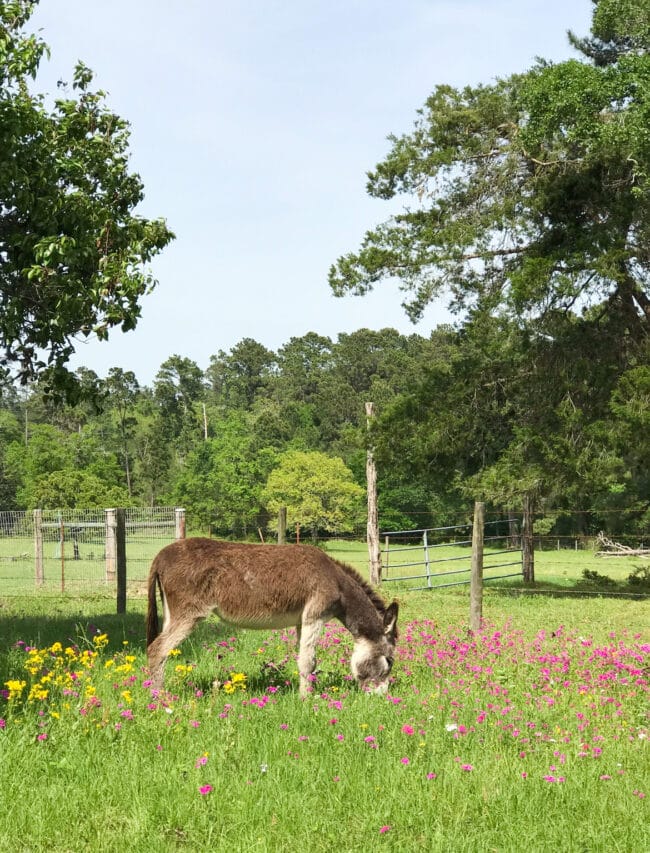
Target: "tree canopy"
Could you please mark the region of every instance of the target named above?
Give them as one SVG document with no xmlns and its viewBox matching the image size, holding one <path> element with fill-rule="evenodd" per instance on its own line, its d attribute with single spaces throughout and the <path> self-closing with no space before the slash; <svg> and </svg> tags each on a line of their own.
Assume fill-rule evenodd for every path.
<svg viewBox="0 0 650 853">
<path fill-rule="evenodd" d="M 144 194 L 141 178 L 128 169 L 129 124 L 107 108 L 104 91 L 92 91 L 92 71 L 80 61 L 72 73 L 71 91 L 64 85 L 52 106 L 44 95 L 33 93 L 30 84 L 48 50 L 45 42 L 25 29 L 36 3 L 13 0 L 0 3 L 0 366 L 25 382 L 41 377 L 56 391 L 71 394 L 77 386 L 66 367 L 78 336 L 106 339 L 113 327 L 132 330 L 139 319 L 141 298 L 155 285 L 147 264 L 174 237 L 162 219 L 148 220 L 134 213 Z"/>
<path fill-rule="evenodd" d="M 650 146 L 647 133 L 650 116 L 650 3 L 646 0 L 595 0 L 591 39 L 570 38 L 583 57 L 554 64 L 541 60 L 528 71 L 485 85 L 461 89 L 439 84 L 426 102 L 411 133 L 391 137 L 392 150 L 368 177 L 368 193 L 379 198 L 406 197 L 410 206 L 367 233 L 359 251 L 342 256 L 330 271 L 330 284 L 336 294 L 368 292 L 381 278 L 397 277 L 407 296 L 406 309 L 413 318 L 419 317 L 428 302 L 446 292 L 457 310 L 501 311 L 521 321 L 553 312 L 596 307 L 619 318 L 622 332 L 647 335 L 650 318 L 649 278 L 650 272 Z"/>
<path fill-rule="evenodd" d="M 329 273 L 334 294 L 366 293 L 382 279 L 396 278 L 405 293 L 405 309 L 415 320 L 431 300 L 445 295 L 460 317 L 448 357 L 440 360 L 380 418 L 377 446 L 388 466 L 400 459 L 428 469 L 441 496 L 453 489 L 504 504 L 526 492 L 557 508 L 580 504 L 636 508 L 647 505 L 647 447 L 643 441 L 644 462 L 622 437 L 634 424 L 650 354 L 650 80 L 650 0 L 595 0 L 590 36 L 568 35 L 579 56 L 556 64 L 539 59 L 531 69 L 490 84 L 461 88 L 438 85 L 419 112 L 413 132 L 391 138 L 391 150 L 368 176 L 368 193 L 382 199 L 404 198 L 404 210 L 367 232 L 359 250 L 339 258 Z"/>
</svg>

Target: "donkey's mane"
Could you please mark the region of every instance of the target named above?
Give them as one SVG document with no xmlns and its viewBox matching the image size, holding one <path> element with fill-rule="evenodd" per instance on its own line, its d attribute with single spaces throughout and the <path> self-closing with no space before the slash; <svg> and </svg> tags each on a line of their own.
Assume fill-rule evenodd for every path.
<svg viewBox="0 0 650 853">
<path fill-rule="evenodd" d="M 335 559 L 336 564 L 351 578 L 360 586 L 380 614 L 383 615 L 386 610 L 386 603 L 381 597 L 360 574 L 360 573 L 350 566 Z"/>
</svg>

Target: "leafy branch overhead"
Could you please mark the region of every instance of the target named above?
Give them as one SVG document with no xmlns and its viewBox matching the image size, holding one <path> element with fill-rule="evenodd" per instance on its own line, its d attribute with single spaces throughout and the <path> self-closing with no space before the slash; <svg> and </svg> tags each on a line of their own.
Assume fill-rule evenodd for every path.
<svg viewBox="0 0 650 853">
<path fill-rule="evenodd" d="M 447 293 L 455 310 L 486 309 L 520 317 L 603 304 L 620 316 L 624 328 L 633 333 L 647 331 L 650 318 L 648 283 L 650 271 L 650 147 L 646 138 L 650 112 L 650 5 L 647 0 L 596 0 L 591 38 L 569 37 L 583 57 L 553 64 L 540 60 L 531 70 L 487 85 L 460 89 L 439 85 L 420 111 L 412 133 L 391 138 L 391 152 L 368 176 L 368 194 L 381 199 L 404 197 L 409 206 L 366 234 L 359 251 L 340 257 L 329 273 L 334 294 L 365 293 L 383 278 L 396 277 L 406 295 L 405 309 L 415 320 L 432 299 Z"/>
<path fill-rule="evenodd" d="M 134 329 L 140 315 L 140 300 L 155 284 L 147 265 L 174 237 L 162 219 L 148 220 L 133 213 L 143 197 L 143 181 L 128 169 L 129 124 L 107 108 L 103 91 L 91 91 L 92 72 L 81 62 L 74 69 L 71 96 L 65 92 L 49 107 L 44 96 L 32 93 L 30 85 L 47 50 L 45 43 L 23 30 L 36 4 L 19 0 L 0 5 L 0 364 L 24 382 L 43 377 L 57 390 L 72 389 L 72 378 L 65 368 L 78 339 L 93 335 L 105 340 L 112 328 Z"/>
</svg>

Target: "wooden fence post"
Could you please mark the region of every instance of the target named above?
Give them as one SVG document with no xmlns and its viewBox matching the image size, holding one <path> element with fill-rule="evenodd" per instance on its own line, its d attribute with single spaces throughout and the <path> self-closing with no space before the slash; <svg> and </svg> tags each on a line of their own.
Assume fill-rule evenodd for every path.
<svg viewBox="0 0 650 853">
<path fill-rule="evenodd" d="M 65 528 L 62 514 L 59 512 L 59 524 L 60 546 L 61 575 L 60 580 L 60 588 L 62 594 L 65 590 Z"/>
<path fill-rule="evenodd" d="M 185 509 L 181 508 L 175 508 L 175 536 L 176 540 L 182 539 L 186 539 L 186 516 Z"/>
<path fill-rule="evenodd" d="M 121 614 L 126 612 L 126 592 L 127 572 L 126 549 L 126 535 L 125 512 L 125 508 L 119 508 L 115 510 L 115 533 L 116 555 L 117 595 L 117 613 Z"/>
<path fill-rule="evenodd" d="M 472 536 L 471 574 L 470 591 L 470 612 L 469 627 L 472 632 L 480 631 L 482 618 L 483 580 L 483 552 L 484 538 L 485 506 L 484 502 L 475 502 Z"/>
<path fill-rule="evenodd" d="M 377 500 L 377 473 L 373 450 L 369 444 L 367 451 L 366 469 L 367 483 L 367 504 L 368 508 L 367 527 L 367 540 L 369 556 L 370 574 L 370 583 L 377 586 L 381 581 L 381 551 L 380 547 Z M 365 406 L 368 432 L 374 413 L 374 404 L 366 401 Z"/>
<path fill-rule="evenodd" d="M 34 538 L 35 568 L 35 585 L 41 587 L 44 583 L 43 540 L 42 521 L 42 509 L 35 509 L 33 512 Z"/>
<path fill-rule="evenodd" d="M 280 506 L 278 512 L 277 542 L 280 546 L 286 544 L 287 511 L 286 506 Z"/>
<path fill-rule="evenodd" d="M 107 583 L 111 583 L 115 582 L 116 572 L 117 544 L 116 543 L 116 509 L 112 508 L 105 510 L 105 579 Z"/>
<path fill-rule="evenodd" d="M 523 498 L 522 548 L 522 568 L 523 578 L 525 583 L 534 583 L 535 578 L 534 571 L 533 513 L 533 501 L 530 494 L 525 494 Z"/>
</svg>

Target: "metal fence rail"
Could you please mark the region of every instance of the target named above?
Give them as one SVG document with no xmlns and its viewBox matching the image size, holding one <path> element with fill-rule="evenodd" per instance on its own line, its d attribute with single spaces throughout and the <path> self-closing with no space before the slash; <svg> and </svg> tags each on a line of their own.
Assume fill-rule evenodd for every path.
<svg viewBox="0 0 650 853">
<path fill-rule="evenodd" d="M 384 546 L 382 550 L 382 583 L 424 581 L 422 585 L 409 585 L 409 589 L 417 590 L 464 585 L 470 583 L 472 550 L 471 524 L 455 526 L 383 532 Z M 485 528 L 508 525 L 508 533 L 484 536 L 483 577 L 484 581 L 523 576 L 521 540 L 518 522 L 515 518 L 485 523 Z M 508 568 L 518 566 L 517 571 L 497 575 L 491 574 L 492 570 Z M 467 562 L 466 567 L 446 569 L 445 565 L 461 561 Z M 441 583 L 440 579 L 463 574 L 463 579 Z M 419 567 L 423 570 L 417 573 L 407 571 Z M 504 555 L 515 558 L 503 560 Z M 440 541 L 431 543 L 432 538 Z M 466 538 L 468 530 L 471 538 Z M 393 561 L 398 554 L 398 562 Z M 463 553 L 456 553 L 457 549 Z"/>
</svg>

